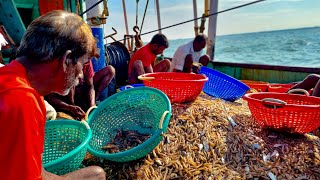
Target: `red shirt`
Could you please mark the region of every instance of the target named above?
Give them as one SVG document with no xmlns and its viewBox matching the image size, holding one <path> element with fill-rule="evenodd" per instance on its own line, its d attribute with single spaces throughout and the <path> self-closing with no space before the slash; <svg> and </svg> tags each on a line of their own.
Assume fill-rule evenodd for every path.
<svg viewBox="0 0 320 180">
<path fill-rule="evenodd" d="M 0 120 L 1 124 L 0 129 L 1 144 L 0 153 L 0 180 L 15 180 L 26 179 L 31 180 L 38 179 L 42 179 L 41 175 L 42 167 L 41 154 L 43 153 L 44 145 L 44 132 L 46 111 L 43 99 L 30 85 L 29 81 L 27 80 L 25 68 L 18 61 L 13 61 L 9 64 L 0 68 Z"/>
<path fill-rule="evenodd" d="M 156 59 L 156 55 L 151 52 L 151 48 L 149 42 L 148 44 L 137 50 L 132 56 L 130 60 L 128 68 L 128 72 L 129 76 L 130 76 L 132 69 L 132 67 L 133 63 L 137 60 L 141 60 L 143 64 L 144 67 L 147 67 L 151 65 L 153 66 L 153 62 L 154 63 Z"/>
<path fill-rule="evenodd" d="M 89 78 L 93 78 L 94 74 L 94 68 L 93 70 L 92 60 L 89 60 L 89 62 L 83 65 L 83 69 L 84 77 Z"/>
<path fill-rule="evenodd" d="M 92 60 L 89 60 L 89 62 L 83 65 L 83 75 L 84 73 L 83 79 L 80 80 L 79 85 L 84 85 L 84 82 L 89 79 L 93 78 L 94 74 L 94 68 L 93 70 Z"/>
</svg>

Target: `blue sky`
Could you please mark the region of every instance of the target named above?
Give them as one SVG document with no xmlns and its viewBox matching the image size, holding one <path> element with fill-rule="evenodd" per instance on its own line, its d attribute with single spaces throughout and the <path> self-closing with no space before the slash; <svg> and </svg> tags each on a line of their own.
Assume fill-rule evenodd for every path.
<svg viewBox="0 0 320 180">
<path fill-rule="evenodd" d="M 232 34 L 250 32 L 267 31 L 271 30 L 286 29 L 305 27 L 320 26 L 320 0 L 267 0 L 262 2 L 224 13 L 218 15 L 217 30 L 217 35 Z M 171 25 L 188 20 L 193 19 L 193 0 L 159 0 L 161 16 L 161 23 L 162 27 Z M 123 13 L 122 4 L 120 0 L 109 0 L 108 4 L 110 16 L 108 17 L 106 26 L 104 24 L 105 35 L 112 33 L 111 27 L 114 27 L 119 33 L 114 37 L 118 40 L 122 39 L 125 32 L 124 18 Z M 194 34 L 194 23 L 190 22 L 185 24 L 164 30 L 163 33 L 170 39 L 191 38 Z M 157 29 L 157 22 L 155 6 L 155 0 L 149 0 L 149 4 L 143 28 L 142 33 L 151 31 Z M 136 0 L 125 0 L 130 33 L 133 33 L 132 28 L 135 24 L 136 20 Z M 249 0 L 219 0 L 218 11 L 224 10 L 233 7 L 253 1 Z M 138 26 L 140 27 L 142 21 L 144 10 L 147 0 L 139 0 L 138 15 Z M 198 14 L 199 18 L 203 14 L 204 6 L 203 0 L 197 0 L 198 6 Z M 142 37 L 143 42 L 149 41 L 154 33 Z M 107 42 L 112 41 L 110 38 Z M 206 28 L 205 33 L 208 33 Z M 200 26 L 200 19 L 198 23 Z M 208 21 L 207 19 L 206 26 Z"/>
</svg>

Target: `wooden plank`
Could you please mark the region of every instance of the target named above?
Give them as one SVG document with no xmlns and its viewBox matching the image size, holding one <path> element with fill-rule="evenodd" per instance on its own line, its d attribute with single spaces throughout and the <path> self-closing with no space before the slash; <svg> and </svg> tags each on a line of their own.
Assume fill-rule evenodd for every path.
<svg viewBox="0 0 320 180">
<path fill-rule="evenodd" d="M 15 2 L 16 8 L 20 8 L 33 9 L 34 5 L 33 3 L 16 3 Z"/>
<path fill-rule="evenodd" d="M 213 62 L 215 63 L 210 63 L 208 67 L 210 67 L 223 73 L 227 74 L 240 80 L 246 80 L 263 81 L 273 83 L 287 83 L 300 81 L 304 79 L 308 74 L 313 73 L 319 73 L 320 69 L 318 68 L 291 67 L 281 66 L 259 65 L 247 64 L 225 63 L 220 63 Z"/>
<path fill-rule="evenodd" d="M 277 70 L 284 71 L 301 72 L 316 73 L 320 73 L 320 68 L 303 67 L 285 66 L 268 65 L 252 64 L 237 63 L 221 62 L 213 61 L 215 62 L 210 62 L 210 64 L 212 63 L 214 67 L 221 66 L 239 67 L 245 68 L 262 69 Z"/>
<path fill-rule="evenodd" d="M 22 20 L 26 28 L 31 22 L 31 21 L 40 16 L 39 7 L 39 2 L 44 2 L 41 0 L 13 0 L 19 13 Z"/>
</svg>

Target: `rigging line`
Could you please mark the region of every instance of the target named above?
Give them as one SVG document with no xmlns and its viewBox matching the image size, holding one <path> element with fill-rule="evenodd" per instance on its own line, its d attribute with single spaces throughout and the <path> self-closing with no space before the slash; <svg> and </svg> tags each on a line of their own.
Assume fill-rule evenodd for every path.
<svg viewBox="0 0 320 180">
<path fill-rule="evenodd" d="M 99 1 L 94 4 L 89 8 L 85 10 L 85 11 L 78 15 L 80 16 L 84 15 L 86 13 L 99 4 L 105 0 L 101 0 Z"/>
<path fill-rule="evenodd" d="M 210 14 L 206 16 L 200 17 L 193 19 L 182 22 L 168 26 L 155 30 L 151 31 L 141 34 L 141 35 L 145 35 L 151 33 L 161 30 L 162 30 L 176 26 L 190 22 L 192 22 L 192 21 L 204 18 L 222 13 L 232 10 L 247 6 L 253 4 L 264 1 L 266 0 L 258 0 L 256 1 L 255 1 L 241 5 L 231 8 L 225 10 L 219 11 L 215 13 Z"/>
<path fill-rule="evenodd" d="M 140 34 L 141 34 L 143 26 L 146 13 L 149 1 L 150 0 L 147 0 L 147 1 L 144 13 L 142 21 L 140 28 Z"/>
<path fill-rule="evenodd" d="M 255 1 L 244 4 L 237 6 L 231 8 L 216 12 L 217 13 L 213 13 L 206 16 L 200 17 L 189 20 L 179 23 L 175 24 L 165 27 L 151 31 L 144 33 L 143 33 L 139 35 L 144 35 L 148 34 L 161 30 L 170 28 L 176 26 L 190 22 L 203 18 L 205 18 L 215 15 L 229 11 L 243 7 L 257 3 L 264 1 L 267 1 L 265 0 L 258 0 L 256 1 Z M 121 41 L 131 38 L 129 37 L 130 38 L 126 38 L 116 41 L 117 42 Z"/>
</svg>

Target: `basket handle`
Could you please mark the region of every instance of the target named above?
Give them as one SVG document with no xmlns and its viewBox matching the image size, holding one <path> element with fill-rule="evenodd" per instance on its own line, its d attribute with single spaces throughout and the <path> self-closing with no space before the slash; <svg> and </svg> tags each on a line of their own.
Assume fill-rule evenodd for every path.
<svg viewBox="0 0 320 180">
<path fill-rule="evenodd" d="M 87 120 L 81 120 L 80 124 L 81 123 L 84 124 L 89 131 L 90 127 L 86 121 Z"/>
<path fill-rule="evenodd" d="M 151 81 L 155 79 L 154 77 L 145 77 L 142 75 L 141 75 L 137 77 L 139 78 L 137 79 L 142 80 Z"/>
<path fill-rule="evenodd" d="M 130 85 L 127 85 L 123 88 L 126 90 L 129 88 L 134 88 L 134 87 Z"/>
<path fill-rule="evenodd" d="M 85 115 L 85 121 L 89 120 L 88 119 L 88 117 L 90 113 L 93 109 L 97 108 L 97 106 L 91 106 L 87 111 Z"/>
<path fill-rule="evenodd" d="M 160 120 L 159 126 L 159 130 L 160 128 L 162 131 L 164 119 L 165 117 L 169 112 L 170 111 L 165 111 L 162 116 Z"/>
<path fill-rule="evenodd" d="M 287 92 L 289 94 L 296 93 L 297 92 L 301 92 L 305 94 L 307 96 L 311 95 L 309 93 L 309 92 L 303 89 L 298 89 L 300 88 L 296 89 L 292 89 Z"/>
<path fill-rule="evenodd" d="M 287 104 L 286 102 L 279 99 L 271 98 L 265 98 L 261 100 L 263 105 L 266 107 L 270 108 L 274 108 L 274 109 L 282 107 L 286 105 Z"/>
</svg>

